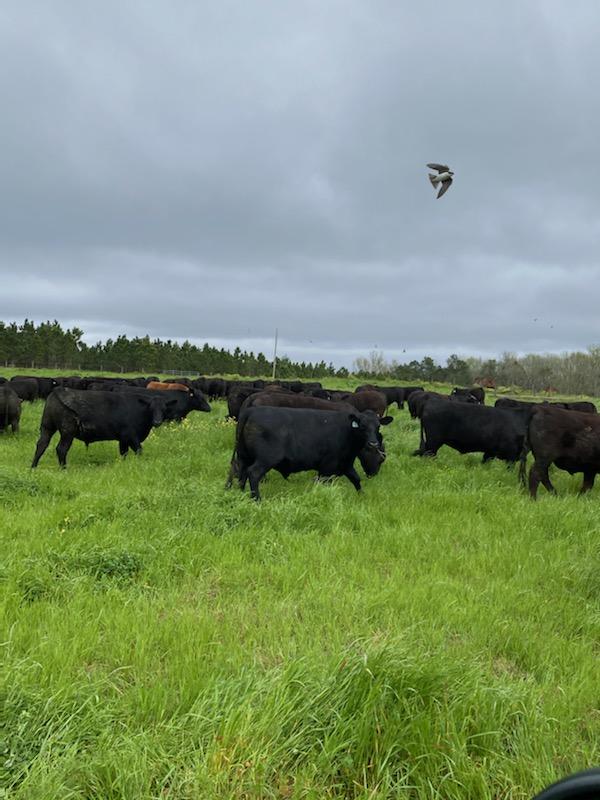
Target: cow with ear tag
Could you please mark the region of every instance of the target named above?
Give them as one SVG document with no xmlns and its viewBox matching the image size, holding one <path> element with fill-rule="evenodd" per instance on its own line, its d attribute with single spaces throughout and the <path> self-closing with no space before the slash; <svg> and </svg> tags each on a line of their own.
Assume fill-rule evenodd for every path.
<svg viewBox="0 0 600 800">
<path fill-rule="evenodd" d="M 252 498 L 260 500 L 259 481 L 273 468 L 285 477 L 297 472 L 316 470 L 320 477 L 346 476 L 359 492 L 361 488 L 360 478 L 354 467 L 355 460 L 362 451 L 372 452 L 378 462 L 376 470 L 385 457 L 379 427 L 393 421 L 392 417 L 379 418 L 374 412 L 325 411 L 312 409 L 283 408 L 263 406 L 244 409 L 240 416 L 236 432 L 236 442 L 229 475 L 228 486 L 236 476 L 241 489 L 249 480 Z"/>
</svg>

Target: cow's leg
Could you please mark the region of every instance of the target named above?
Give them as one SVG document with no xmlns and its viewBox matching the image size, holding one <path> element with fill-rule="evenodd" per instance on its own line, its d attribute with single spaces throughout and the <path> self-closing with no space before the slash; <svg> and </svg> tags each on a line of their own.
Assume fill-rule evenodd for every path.
<svg viewBox="0 0 600 800">
<path fill-rule="evenodd" d="M 488 453 L 484 452 L 481 463 L 484 464 L 494 459 L 494 456 Z"/>
<path fill-rule="evenodd" d="M 352 465 L 344 472 L 344 474 L 350 481 L 357 491 L 361 491 L 361 484 L 360 477 Z"/>
<path fill-rule="evenodd" d="M 582 486 L 580 490 L 580 494 L 583 494 L 592 489 L 593 487 L 596 473 L 592 471 L 584 471 L 584 478 Z"/>
<path fill-rule="evenodd" d="M 19 429 L 19 423 L 20 422 L 16 421 L 11 424 L 13 434 L 14 434 L 18 433 Z"/>
<path fill-rule="evenodd" d="M 260 500 L 259 485 L 261 478 L 265 475 L 268 470 L 264 468 L 261 464 L 255 462 L 248 468 L 244 477 L 244 486 L 245 484 L 246 476 L 250 483 L 251 495 L 253 499 L 258 501 Z M 239 480 L 242 480 L 241 476 Z"/>
<path fill-rule="evenodd" d="M 128 444 L 125 440 L 120 440 L 119 443 L 119 452 L 122 457 L 126 457 L 128 450 Z"/>
<path fill-rule="evenodd" d="M 227 480 L 225 486 L 226 490 L 227 489 L 231 488 L 234 478 L 239 479 L 241 473 L 241 469 L 242 465 L 235 451 L 234 452 L 230 462 L 230 466 Z"/>
<path fill-rule="evenodd" d="M 551 482 L 548 474 L 549 464 L 546 462 L 536 460 L 531 468 L 529 476 L 529 490 L 531 498 L 536 500 L 538 486 L 541 481 L 549 493 L 556 494 L 556 491 Z"/>
<path fill-rule="evenodd" d="M 246 484 L 248 480 L 248 470 L 246 466 L 242 464 L 240 467 L 238 478 L 238 485 L 240 490 L 244 491 L 246 487 Z"/>
<path fill-rule="evenodd" d="M 56 431 L 43 428 L 40 432 L 40 436 L 37 443 L 33 461 L 31 467 L 36 468 L 41 457 L 47 448 L 53 436 Z"/>
<path fill-rule="evenodd" d="M 526 472 L 527 465 L 527 461 L 528 451 L 524 446 L 519 458 L 519 480 L 524 489 L 525 488 L 526 482 L 527 470 Z"/>
<path fill-rule="evenodd" d="M 61 468 L 66 468 L 66 456 L 72 444 L 74 436 L 71 432 L 63 431 L 56 449 L 57 457 Z"/>
<path fill-rule="evenodd" d="M 435 445 L 432 446 L 429 442 L 424 442 L 421 448 L 416 450 L 411 454 L 414 456 L 420 456 L 435 457 L 438 451 L 441 444 Z"/>
<path fill-rule="evenodd" d="M 235 476 L 233 459 L 230 464 L 230 466 L 226 483 L 224 488 L 226 489 L 230 489 L 232 487 L 233 479 Z"/>
</svg>

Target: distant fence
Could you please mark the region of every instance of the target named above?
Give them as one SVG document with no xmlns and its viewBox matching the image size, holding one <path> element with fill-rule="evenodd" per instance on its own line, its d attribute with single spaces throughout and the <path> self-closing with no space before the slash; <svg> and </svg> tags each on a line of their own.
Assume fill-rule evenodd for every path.
<svg viewBox="0 0 600 800">
<path fill-rule="evenodd" d="M 161 374 L 177 376 L 179 377 L 192 376 L 201 377 L 203 374 L 197 371 L 165 370 L 160 370 Z"/>
</svg>

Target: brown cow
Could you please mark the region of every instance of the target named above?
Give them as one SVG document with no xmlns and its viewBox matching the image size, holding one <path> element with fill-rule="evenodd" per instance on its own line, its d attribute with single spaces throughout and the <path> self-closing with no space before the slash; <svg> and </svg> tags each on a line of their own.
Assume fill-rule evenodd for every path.
<svg viewBox="0 0 600 800">
<path fill-rule="evenodd" d="M 549 405 L 539 405 L 533 410 L 527 433 L 527 441 L 535 459 L 529 475 L 529 489 L 532 499 L 536 499 L 537 491 L 540 481 L 551 494 L 556 492 L 550 480 L 548 470 L 551 464 L 572 474 L 582 472 L 584 477 L 580 493 L 588 491 L 593 487 L 595 476 L 600 470 L 600 415 L 576 411 L 565 410 Z"/>
<path fill-rule="evenodd" d="M 152 381 L 147 384 L 146 388 L 152 390 L 158 390 L 165 391 L 174 390 L 187 392 L 188 394 L 192 394 L 193 390 L 189 387 L 183 384 L 177 383 L 166 383 L 158 381 Z"/>
</svg>

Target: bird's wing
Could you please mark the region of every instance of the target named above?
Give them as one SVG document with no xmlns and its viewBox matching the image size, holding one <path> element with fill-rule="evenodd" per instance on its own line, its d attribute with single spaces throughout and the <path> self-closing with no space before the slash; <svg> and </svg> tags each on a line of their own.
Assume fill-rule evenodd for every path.
<svg viewBox="0 0 600 800">
<path fill-rule="evenodd" d="M 434 163 L 430 163 L 426 165 L 432 169 L 434 169 L 441 173 L 449 171 L 449 166 Z"/>
<path fill-rule="evenodd" d="M 442 196 L 448 189 L 452 183 L 452 179 L 447 179 L 449 180 L 442 181 L 440 190 L 437 196 L 437 199 L 441 198 Z"/>
</svg>

